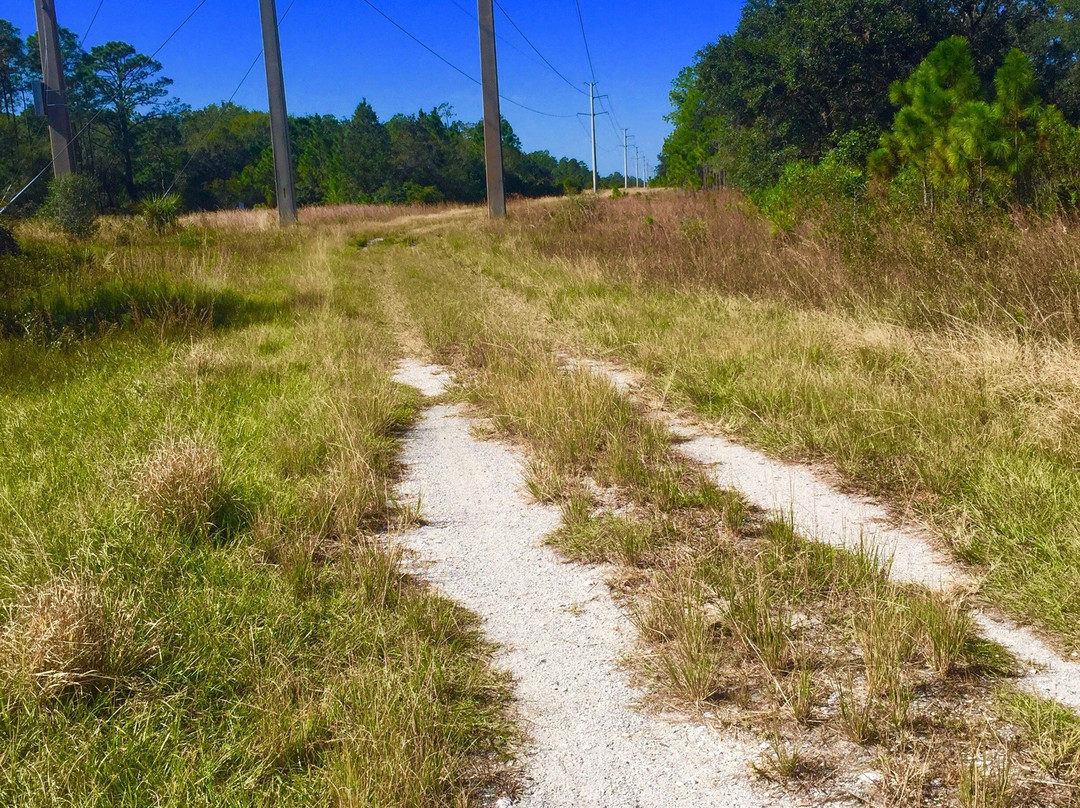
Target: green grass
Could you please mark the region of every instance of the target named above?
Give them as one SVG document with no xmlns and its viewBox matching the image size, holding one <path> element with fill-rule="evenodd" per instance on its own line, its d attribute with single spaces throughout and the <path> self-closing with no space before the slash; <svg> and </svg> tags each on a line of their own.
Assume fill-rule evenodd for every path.
<svg viewBox="0 0 1080 808">
<path fill-rule="evenodd" d="M 628 305 L 600 294 L 553 302 L 552 313 L 580 327 L 595 350 L 614 354 L 649 373 L 672 406 L 687 406 L 778 456 L 826 460 L 862 488 L 916 509 L 937 526 L 961 559 L 985 571 L 984 594 L 1002 606 L 1055 632 L 1072 648 L 1079 641 L 1080 609 L 1080 477 L 1076 474 L 1072 419 L 1061 412 L 1074 393 L 1054 399 L 1055 384 L 1071 389 L 1071 381 L 1038 376 L 1038 351 L 1008 338 L 951 338 L 917 334 L 853 317 L 790 310 L 780 305 L 658 290 L 640 291 Z"/>
<path fill-rule="evenodd" d="M 89 269 L 62 290 L 46 277 L 17 304 L 53 326 L 0 339 L 0 754 L 0 803 L 15 806 L 268 805 L 459 805 L 469 803 L 510 740 L 507 682 L 493 670 L 475 618 L 403 574 L 397 553 L 382 546 L 378 532 L 409 517 L 390 502 L 399 432 L 415 417 L 417 395 L 389 380 L 398 347 L 360 268 L 334 246 L 345 242 L 332 227 L 269 237 L 261 252 L 250 233 L 211 229 L 200 241 L 139 235 L 134 245 L 97 244 Z M 29 252 L 49 250 L 47 239 L 31 232 Z M 161 301 L 164 288 L 178 293 L 158 309 L 142 301 Z M 192 317 L 172 317 L 175 307 L 189 307 Z M 108 270 L 101 253 L 121 255 Z"/>
</svg>

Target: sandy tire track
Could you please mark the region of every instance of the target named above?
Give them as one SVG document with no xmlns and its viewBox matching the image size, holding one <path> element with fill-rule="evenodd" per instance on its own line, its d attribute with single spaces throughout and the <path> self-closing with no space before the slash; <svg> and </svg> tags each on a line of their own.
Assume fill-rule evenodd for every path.
<svg viewBox="0 0 1080 808">
<path fill-rule="evenodd" d="M 497 662 L 511 672 L 530 743 L 523 760 L 527 785 L 519 804 L 531 808 L 609 808 L 627 806 L 656 808 L 792 806 L 791 799 L 761 786 L 748 767 L 759 751 L 756 741 L 689 721 L 669 722 L 634 708 L 644 694 L 630 686 L 620 661 L 634 643 L 631 624 L 604 584 L 608 569 L 561 562 L 543 540 L 561 522 L 558 508 L 529 502 L 523 491 L 521 459 L 502 443 L 473 439 L 469 420 L 457 406 L 437 405 L 428 409 L 405 441 L 402 459 L 408 471 L 399 493 L 403 499 L 419 499 L 425 525 L 402 539 L 416 554 L 424 576 L 457 602 L 483 617 L 486 635 L 503 648 Z M 437 369 L 406 361 L 395 378 L 433 396 L 441 392 L 448 378 Z"/>
<path fill-rule="evenodd" d="M 890 562 L 890 574 L 895 580 L 921 584 L 932 589 L 968 589 L 974 585 L 969 575 L 939 549 L 925 527 L 899 522 L 887 508 L 872 499 L 839 491 L 828 479 L 806 465 L 780 461 L 675 416 L 647 402 L 643 402 L 681 440 L 674 448 L 685 456 L 707 467 L 716 484 L 741 492 L 755 506 L 793 522 L 795 529 L 806 538 L 840 547 L 870 549 L 884 562 Z M 1026 674 L 1016 682 L 1020 687 L 1047 697 L 1080 712 L 1080 661 L 1063 658 L 1033 630 L 997 613 L 975 609 L 973 615 L 985 637 L 1003 646 L 1028 666 Z M 584 367 L 608 378 L 621 394 L 642 399 L 636 392 L 645 386 L 636 374 L 608 363 L 564 358 L 565 365 Z"/>
</svg>

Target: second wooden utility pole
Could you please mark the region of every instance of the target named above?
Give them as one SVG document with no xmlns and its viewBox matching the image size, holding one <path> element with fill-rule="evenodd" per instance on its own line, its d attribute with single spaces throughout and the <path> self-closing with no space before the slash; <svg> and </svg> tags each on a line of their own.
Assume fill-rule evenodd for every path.
<svg viewBox="0 0 1080 808">
<path fill-rule="evenodd" d="M 280 220 L 283 225 L 291 225 L 297 221 L 297 210 L 290 149 L 288 122 L 275 0 L 259 0 L 262 26 L 264 60 L 266 72 L 271 124 L 271 134 L 274 163 L 277 204 Z"/>
<path fill-rule="evenodd" d="M 490 218 L 504 218 L 506 214 L 501 131 L 501 119 L 493 7 L 493 0 L 478 0 L 478 12 L 483 99 L 486 185 L 489 214 Z"/>
<path fill-rule="evenodd" d="M 596 126 L 595 122 L 596 118 L 595 107 L 595 83 L 589 83 L 590 109 L 591 133 L 592 169 L 592 177 L 593 193 L 598 195 L 597 153 L 596 138 Z"/>
<path fill-rule="evenodd" d="M 624 128 L 624 189 L 625 191 L 628 187 L 628 130 Z"/>
<path fill-rule="evenodd" d="M 43 77 L 42 96 L 44 111 L 48 121 L 54 176 L 59 177 L 73 173 L 74 161 L 71 129 L 62 64 L 54 0 L 36 0 L 35 5 L 37 20 L 39 50 Z"/>
</svg>

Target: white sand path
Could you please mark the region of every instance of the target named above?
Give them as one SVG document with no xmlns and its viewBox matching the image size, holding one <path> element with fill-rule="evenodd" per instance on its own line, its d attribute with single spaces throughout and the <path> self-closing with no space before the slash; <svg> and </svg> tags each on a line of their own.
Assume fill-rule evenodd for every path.
<svg viewBox="0 0 1080 808">
<path fill-rule="evenodd" d="M 530 808 L 740 808 L 796 805 L 795 798 L 768 791 L 752 775 L 749 764 L 759 752 L 757 743 L 727 730 L 722 733 L 696 722 L 663 720 L 634 707 L 644 694 L 631 687 L 620 661 L 634 643 L 631 622 L 611 596 L 605 582 L 609 569 L 562 562 L 543 540 L 561 522 L 558 508 L 529 502 L 523 492 L 522 459 L 500 442 L 473 439 L 469 421 L 457 406 L 431 406 L 406 439 L 402 458 L 408 471 L 400 493 L 406 499 L 419 499 L 425 525 L 403 539 L 419 558 L 424 576 L 457 602 L 481 616 L 486 635 L 502 647 L 497 662 L 513 674 L 520 709 L 530 741 L 523 763 L 527 783 L 520 805 Z M 395 378 L 433 396 L 441 392 L 448 378 L 437 369 L 406 361 Z"/>
<path fill-rule="evenodd" d="M 970 577 L 935 545 L 927 530 L 919 525 L 899 523 L 885 507 L 871 499 L 842 492 L 822 474 L 804 465 L 780 461 L 719 435 L 709 433 L 697 424 L 681 423 L 670 413 L 654 409 L 681 441 L 676 450 L 707 467 L 717 485 L 739 491 L 754 505 L 791 521 L 798 532 L 807 538 L 836 546 L 871 548 L 884 563 L 891 559 L 891 575 L 895 580 L 919 583 L 934 589 L 964 588 L 972 585 Z M 1062 658 L 1032 630 L 1000 615 L 976 610 L 974 616 L 985 637 L 1005 647 L 1021 661 L 1028 663 L 1026 675 L 1017 682 L 1022 688 L 1054 699 L 1080 713 L 1080 661 Z M 630 395 L 641 387 L 641 379 L 632 373 L 604 362 L 570 360 L 566 364 L 586 367 L 608 378 L 621 394 Z"/>
</svg>

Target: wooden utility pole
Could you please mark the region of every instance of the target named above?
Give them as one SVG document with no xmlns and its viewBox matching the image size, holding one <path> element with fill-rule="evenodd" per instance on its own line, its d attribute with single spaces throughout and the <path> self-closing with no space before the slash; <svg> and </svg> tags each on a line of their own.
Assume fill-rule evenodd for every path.
<svg viewBox="0 0 1080 808">
<path fill-rule="evenodd" d="M 628 131 L 625 127 L 623 131 L 624 135 L 624 190 L 628 189 Z"/>
<path fill-rule="evenodd" d="M 595 84 L 590 82 L 589 85 L 590 107 L 591 135 L 592 167 L 592 177 L 593 193 L 598 194 L 597 154 L 596 135 L 595 90 Z"/>
<path fill-rule="evenodd" d="M 291 225 L 297 221 L 297 211 L 290 148 L 288 122 L 275 0 L 259 0 L 262 26 L 264 59 L 266 72 L 271 124 L 271 134 L 274 163 L 277 203 L 280 221 L 284 225 Z"/>
<path fill-rule="evenodd" d="M 59 42 L 54 0 L 35 0 L 39 48 L 43 80 L 42 93 L 45 114 L 48 120 L 54 176 L 59 177 L 71 174 L 74 169 L 74 161 L 71 128 Z"/>
<path fill-rule="evenodd" d="M 484 121 L 486 185 L 489 214 L 490 218 L 504 218 L 506 214 L 500 106 L 493 7 L 493 0 L 478 0 L 478 12 Z"/>
</svg>

